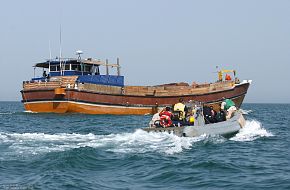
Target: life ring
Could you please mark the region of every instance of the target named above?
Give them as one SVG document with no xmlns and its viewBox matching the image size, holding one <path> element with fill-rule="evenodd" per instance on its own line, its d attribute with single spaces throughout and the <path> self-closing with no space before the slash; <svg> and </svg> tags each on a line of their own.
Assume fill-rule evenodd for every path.
<svg viewBox="0 0 290 190">
<path fill-rule="evenodd" d="M 160 117 L 160 125 L 163 127 L 170 127 L 172 125 L 172 121 L 170 117 L 167 115 L 163 115 L 161 116 Z"/>
</svg>

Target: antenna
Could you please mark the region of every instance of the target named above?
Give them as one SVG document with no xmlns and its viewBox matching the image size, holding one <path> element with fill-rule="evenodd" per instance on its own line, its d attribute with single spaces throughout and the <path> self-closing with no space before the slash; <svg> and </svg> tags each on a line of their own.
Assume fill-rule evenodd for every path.
<svg viewBox="0 0 290 190">
<path fill-rule="evenodd" d="M 117 58 L 117 75 L 120 76 L 120 69 L 119 58 Z"/>
<path fill-rule="evenodd" d="M 81 56 L 83 53 L 83 51 L 79 50 L 77 50 L 76 53 L 77 56 L 78 54 L 78 60 L 80 63 L 82 75 L 83 75 L 84 67 L 83 69 L 84 66 L 81 60 Z"/>
<path fill-rule="evenodd" d="M 50 68 L 51 64 L 50 66 L 51 62 L 51 48 L 50 39 L 49 42 L 49 71 L 50 73 Z"/>
<path fill-rule="evenodd" d="M 61 61 L 62 55 L 62 26 L 60 23 L 60 54 L 59 58 L 60 66 L 60 75 L 62 75 L 62 65 Z"/>
<path fill-rule="evenodd" d="M 83 51 L 79 50 L 77 50 L 76 53 L 77 56 L 78 54 L 78 59 L 81 60 L 81 56 L 83 53 Z"/>
</svg>

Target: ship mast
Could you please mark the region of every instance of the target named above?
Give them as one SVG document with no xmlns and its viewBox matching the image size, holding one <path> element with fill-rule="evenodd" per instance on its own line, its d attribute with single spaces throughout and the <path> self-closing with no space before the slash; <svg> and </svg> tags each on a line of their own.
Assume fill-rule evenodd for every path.
<svg viewBox="0 0 290 190">
<path fill-rule="evenodd" d="M 51 45 L 49 40 L 49 72 L 50 74 L 51 64 Z"/>
<path fill-rule="evenodd" d="M 79 50 L 77 50 L 76 53 L 77 56 L 78 54 L 78 59 L 80 63 L 82 74 L 83 76 L 83 69 L 84 71 L 81 59 L 81 54 L 83 54 L 83 51 Z"/>
<path fill-rule="evenodd" d="M 60 26 L 60 54 L 59 58 L 60 72 L 61 77 L 63 75 L 62 70 L 62 65 L 61 61 L 62 55 L 62 32 L 61 23 Z"/>
</svg>

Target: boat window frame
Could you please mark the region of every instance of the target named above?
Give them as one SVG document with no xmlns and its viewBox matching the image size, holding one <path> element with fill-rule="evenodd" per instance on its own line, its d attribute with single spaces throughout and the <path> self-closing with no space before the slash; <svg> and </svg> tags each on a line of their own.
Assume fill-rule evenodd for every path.
<svg viewBox="0 0 290 190">
<path fill-rule="evenodd" d="M 64 69 L 66 71 L 71 71 L 71 64 L 65 64 Z M 68 70 L 67 68 L 68 65 Z"/>
<path fill-rule="evenodd" d="M 71 67 L 70 68 L 71 68 L 71 71 L 78 71 L 78 72 L 81 72 L 81 65 L 80 64 L 71 64 Z M 75 67 L 76 66 L 76 67 Z M 75 67 L 75 68 L 74 68 Z M 77 70 L 76 70 L 77 69 Z"/>
<path fill-rule="evenodd" d="M 58 65 L 51 65 L 50 68 L 49 72 L 59 72 L 60 70 L 60 66 Z M 54 68 L 56 69 L 51 69 Z"/>
<path fill-rule="evenodd" d="M 92 68 L 93 66 L 88 64 L 84 64 L 83 68 L 84 66 L 84 71 L 82 72 L 92 73 Z M 86 69 L 89 68 L 88 70 Z"/>
</svg>

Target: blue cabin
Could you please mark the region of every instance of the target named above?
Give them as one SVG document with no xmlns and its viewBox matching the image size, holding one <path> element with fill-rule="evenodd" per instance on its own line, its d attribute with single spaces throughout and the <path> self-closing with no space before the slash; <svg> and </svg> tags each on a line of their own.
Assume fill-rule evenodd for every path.
<svg viewBox="0 0 290 190">
<path fill-rule="evenodd" d="M 120 76 L 120 70 L 119 59 L 117 59 L 117 64 L 109 64 L 107 60 L 105 62 L 98 60 L 94 60 L 90 58 L 86 59 L 82 59 L 79 57 L 78 59 L 64 58 L 58 59 L 60 58 L 52 59 L 48 60 L 44 62 L 38 63 L 33 68 L 43 68 L 43 77 L 37 77 L 32 78 L 32 81 L 46 81 L 51 80 L 49 79 L 53 77 L 70 76 L 78 76 L 77 82 L 82 83 L 89 83 L 105 85 L 118 86 L 124 87 L 124 76 Z M 109 67 L 113 67 L 117 68 L 117 74 L 113 75 L 109 74 Z M 100 66 L 106 66 L 106 74 L 101 75 L 100 70 Z"/>
</svg>

